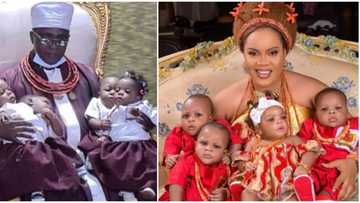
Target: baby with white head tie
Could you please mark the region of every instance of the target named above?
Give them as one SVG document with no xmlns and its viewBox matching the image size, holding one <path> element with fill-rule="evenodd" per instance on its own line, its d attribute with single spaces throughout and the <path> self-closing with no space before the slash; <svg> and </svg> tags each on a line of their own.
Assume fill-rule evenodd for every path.
<svg viewBox="0 0 360 203">
<path fill-rule="evenodd" d="M 250 111 L 249 116 L 255 127 L 254 131 L 248 130 L 257 136 L 250 136 L 245 148 L 236 159 L 246 167 L 239 169 L 239 182 L 245 189 L 241 195 L 241 199 L 245 201 L 275 200 L 279 201 L 284 200 L 298 200 L 308 198 L 307 200 L 315 200 L 313 195 L 309 197 L 307 195 L 314 191 L 310 176 L 308 176 L 308 170 L 315 160 L 321 151 L 320 144 L 313 140 L 309 140 L 306 144 L 298 136 L 289 136 L 289 124 L 286 112 L 282 104 L 275 100 L 262 97 L 258 101 Z M 308 187 L 311 192 L 300 190 L 298 192 L 294 186 L 297 180 L 301 180 L 300 184 L 304 187 Z M 273 184 L 268 184 L 266 180 L 272 180 Z M 274 171 L 276 167 L 276 174 Z"/>
</svg>

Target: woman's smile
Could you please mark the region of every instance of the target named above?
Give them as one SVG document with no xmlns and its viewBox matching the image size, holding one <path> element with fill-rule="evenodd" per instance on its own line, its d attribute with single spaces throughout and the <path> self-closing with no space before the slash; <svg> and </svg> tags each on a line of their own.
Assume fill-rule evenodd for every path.
<svg viewBox="0 0 360 203">
<path fill-rule="evenodd" d="M 256 70 L 257 77 L 262 78 L 260 79 L 265 79 L 269 78 L 272 72 L 272 70 L 266 69 L 256 69 L 255 72 Z"/>
</svg>

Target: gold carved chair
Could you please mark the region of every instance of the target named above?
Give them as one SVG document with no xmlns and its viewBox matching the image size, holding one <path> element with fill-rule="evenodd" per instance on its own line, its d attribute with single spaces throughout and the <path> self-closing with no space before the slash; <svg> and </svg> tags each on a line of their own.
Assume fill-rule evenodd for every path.
<svg viewBox="0 0 360 203">
<path fill-rule="evenodd" d="M 235 47 L 232 36 L 218 43 L 208 42 L 201 43 L 191 49 L 179 52 L 160 58 L 159 65 L 159 146 L 160 158 L 163 147 L 163 143 L 166 133 L 175 126 L 179 122 L 181 105 L 185 98 L 192 94 L 199 93 L 203 93 L 212 97 L 221 90 L 244 77 L 243 60 L 241 52 Z M 348 96 L 348 105 L 352 115 L 358 115 L 358 58 L 357 53 L 358 47 L 358 43 L 351 42 L 338 39 L 332 36 L 311 37 L 299 33 L 296 41 L 296 45 L 287 57 L 286 69 L 289 69 L 316 78 L 330 86 L 336 87 L 342 90 Z M 159 185 L 161 191 L 167 179 L 167 172 L 164 167 L 160 167 L 159 174 L 160 178 Z"/>
<path fill-rule="evenodd" d="M 70 29 L 70 40 L 65 55 L 71 58 L 77 62 L 83 63 L 95 69 L 97 74 L 101 76 L 103 73 L 105 56 L 110 29 L 110 11 L 107 3 L 74 3 L 74 13 Z M 30 8 L 37 2 L 20 2 L 7 0 L 5 1 L 0 1 L 0 19 L 4 22 L 0 26 L 1 33 L 0 38 L 0 68 L 3 69 L 14 66 L 33 48 L 30 39 L 29 34 L 31 27 Z"/>
</svg>

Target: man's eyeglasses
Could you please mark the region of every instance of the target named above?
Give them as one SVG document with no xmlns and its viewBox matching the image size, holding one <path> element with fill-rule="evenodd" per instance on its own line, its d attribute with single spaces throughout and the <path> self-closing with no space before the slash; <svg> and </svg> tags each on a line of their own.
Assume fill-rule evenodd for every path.
<svg viewBox="0 0 360 203">
<path fill-rule="evenodd" d="M 39 34 L 34 31 L 33 30 L 34 35 L 39 39 L 41 45 L 49 47 L 54 44 L 55 46 L 60 47 L 65 47 L 67 45 L 68 41 L 68 39 L 50 39 L 45 37 L 41 37 Z"/>
</svg>

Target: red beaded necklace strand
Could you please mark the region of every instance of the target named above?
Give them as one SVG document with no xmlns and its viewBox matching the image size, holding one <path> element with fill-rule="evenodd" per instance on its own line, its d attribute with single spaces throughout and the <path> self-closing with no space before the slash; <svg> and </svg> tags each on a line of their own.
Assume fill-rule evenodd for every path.
<svg viewBox="0 0 360 203">
<path fill-rule="evenodd" d="M 66 64 L 69 70 L 66 79 L 62 81 L 64 82 L 58 83 L 50 82 L 44 79 L 38 74 L 37 74 L 31 66 L 29 62 L 30 58 L 30 53 L 29 55 L 25 57 L 21 60 L 20 67 L 24 75 L 27 80 L 35 89 L 40 91 L 43 92 L 55 95 L 60 95 L 68 93 L 73 90 L 73 89 L 77 84 L 79 81 L 79 73 L 78 69 L 73 61 L 65 57 L 66 61 Z"/>
</svg>

